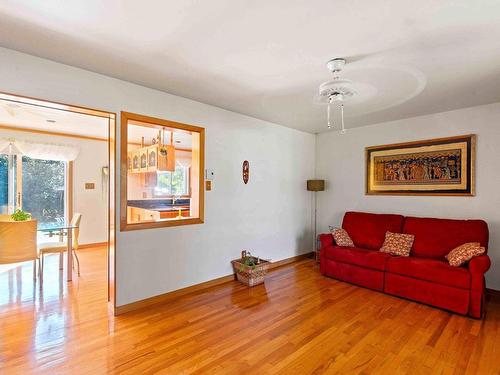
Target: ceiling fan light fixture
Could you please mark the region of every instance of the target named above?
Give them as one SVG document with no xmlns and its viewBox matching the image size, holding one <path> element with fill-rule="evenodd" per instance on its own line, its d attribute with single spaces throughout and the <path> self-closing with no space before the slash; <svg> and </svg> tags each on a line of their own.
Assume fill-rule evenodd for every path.
<svg viewBox="0 0 500 375">
<path fill-rule="evenodd" d="M 353 82 L 351 80 L 339 77 L 338 74 L 344 67 L 346 63 L 345 59 L 341 58 L 335 58 L 327 62 L 327 67 L 334 75 L 333 79 L 322 83 L 319 87 L 319 94 L 317 99 L 320 103 L 327 104 L 327 125 L 330 130 L 332 128 L 331 113 L 331 105 L 338 102 L 340 106 L 341 126 L 340 130 L 341 134 L 345 134 L 346 130 L 344 124 L 344 102 L 354 96 L 356 93 L 352 86 L 353 86 Z"/>
</svg>

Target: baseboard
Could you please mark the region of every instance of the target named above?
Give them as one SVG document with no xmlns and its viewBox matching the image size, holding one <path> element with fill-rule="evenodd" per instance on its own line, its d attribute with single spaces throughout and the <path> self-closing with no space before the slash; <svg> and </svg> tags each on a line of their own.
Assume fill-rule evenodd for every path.
<svg viewBox="0 0 500 375">
<path fill-rule="evenodd" d="M 98 247 L 106 247 L 108 244 L 107 240 L 106 242 L 91 243 L 85 244 L 79 244 L 78 249 L 78 250 L 91 248 Z"/>
<path fill-rule="evenodd" d="M 486 288 L 486 293 L 490 295 L 490 296 L 499 297 L 500 297 L 500 290 L 490 289 L 491 288 Z"/>
<path fill-rule="evenodd" d="M 148 307 L 152 305 L 169 302 L 167 301 L 192 293 L 229 282 L 236 280 L 234 274 L 224 276 L 177 290 L 127 304 L 119 306 L 115 306 L 114 311 L 114 315 L 116 316 Z M 269 269 L 275 269 L 307 258 L 311 258 L 314 254 L 314 252 L 307 253 L 285 259 L 271 263 Z"/>
</svg>

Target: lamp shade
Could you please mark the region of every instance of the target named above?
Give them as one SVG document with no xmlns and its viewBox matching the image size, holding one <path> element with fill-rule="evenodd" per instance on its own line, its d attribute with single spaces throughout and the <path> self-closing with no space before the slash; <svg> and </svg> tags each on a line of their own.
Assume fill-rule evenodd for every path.
<svg viewBox="0 0 500 375">
<path fill-rule="evenodd" d="M 314 180 L 307 180 L 307 190 L 310 191 L 324 191 L 325 189 L 325 180 L 321 180 L 318 179 Z"/>
</svg>

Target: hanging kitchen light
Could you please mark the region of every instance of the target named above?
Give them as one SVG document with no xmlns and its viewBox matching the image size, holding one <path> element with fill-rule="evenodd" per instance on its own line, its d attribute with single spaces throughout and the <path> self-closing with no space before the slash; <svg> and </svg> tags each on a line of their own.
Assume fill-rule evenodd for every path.
<svg viewBox="0 0 500 375">
<path fill-rule="evenodd" d="M 13 155 L 21 155 L 23 154 L 15 144 L 15 141 L 11 139 L 9 140 L 9 144 L 2 149 L 0 150 L 0 154 Z"/>
<path fill-rule="evenodd" d="M 317 101 L 322 104 L 327 104 L 327 125 L 329 129 L 333 128 L 334 126 L 332 119 L 332 107 L 338 107 L 340 111 L 341 124 L 340 125 L 340 131 L 343 135 L 346 131 L 344 121 L 344 102 L 350 99 L 356 94 L 353 88 L 353 84 L 351 80 L 339 77 L 339 75 L 346 63 L 345 59 L 341 58 L 337 58 L 330 60 L 327 64 L 327 68 L 333 73 L 334 77 L 330 80 L 323 83 L 319 86 L 319 93 L 317 97 Z"/>
</svg>

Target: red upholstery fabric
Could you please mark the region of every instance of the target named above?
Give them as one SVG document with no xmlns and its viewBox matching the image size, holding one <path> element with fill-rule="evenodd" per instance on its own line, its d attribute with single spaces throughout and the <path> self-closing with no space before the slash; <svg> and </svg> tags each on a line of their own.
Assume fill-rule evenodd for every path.
<svg viewBox="0 0 500 375">
<path fill-rule="evenodd" d="M 469 269 L 472 275 L 477 274 L 478 274 L 482 275 L 487 272 L 491 265 L 491 261 L 488 255 L 482 255 L 477 257 L 472 258 L 469 262 Z"/>
<path fill-rule="evenodd" d="M 485 297 L 485 284 L 484 275 L 490 267 L 491 263 L 490 259 L 487 255 L 483 255 L 471 259 L 469 263 L 469 269 L 471 276 L 471 291 L 470 300 L 469 315 L 476 318 L 481 318 L 484 309 Z"/>
<path fill-rule="evenodd" d="M 321 245 L 320 249 L 322 249 L 325 247 L 330 246 L 334 244 L 333 237 L 330 233 L 327 234 L 325 233 L 321 234 L 320 233 L 319 237 Z"/>
<path fill-rule="evenodd" d="M 441 258 L 448 254 L 454 248 L 468 242 L 480 242 L 483 247 L 487 248 L 489 234 L 487 224 L 482 220 L 459 220 L 427 218 L 406 217 L 404 221 L 403 232 L 415 235 L 415 240 L 413 246 L 411 255 L 423 257 Z"/>
<path fill-rule="evenodd" d="M 386 272 L 385 275 L 385 286 L 384 291 L 390 294 L 424 303 L 462 314 L 467 314 L 469 310 L 470 291 L 466 289 L 452 287 L 414 278 Z"/>
<path fill-rule="evenodd" d="M 328 259 L 329 258 L 323 257 L 321 259 L 321 267 L 320 267 L 322 274 L 331 277 L 375 290 L 383 291 L 384 281 L 384 272 L 376 270 L 361 267 Z"/>
<path fill-rule="evenodd" d="M 388 254 L 376 251 L 353 247 L 346 247 L 330 246 L 322 249 L 324 256 L 328 259 L 350 264 L 383 271 L 385 270 L 386 261 L 392 257 Z"/>
<path fill-rule="evenodd" d="M 395 233 L 401 233 L 404 219 L 404 217 L 400 215 L 384 214 L 378 214 L 359 212 L 346 212 L 343 220 L 342 227 L 346 230 L 353 241 L 356 247 L 365 248 L 375 250 L 379 250 L 385 239 L 385 235 L 387 231 Z"/>
<path fill-rule="evenodd" d="M 480 318 L 484 312 L 485 292 L 484 275 L 491 265 L 490 258 L 486 255 L 474 257 L 464 267 L 450 267 L 443 257 L 455 247 L 467 242 L 480 242 L 487 250 L 488 240 L 488 226 L 483 220 L 457 220 L 422 218 L 404 218 L 398 215 L 380 215 L 352 212 L 347 212 L 344 218 L 343 228 L 347 230 L 357 247 L 353 248 L 346 248 L 335 246 L 331 234 L 320 235 L 321 245 L 320 269 L 322 274 L 373 289 L 432 305 L 458 313 Z M 394 257 L 377 251 L 383 243 L 386 231 L 410 233 L 416 236 L 410 257 Z"/>
<path fill-rule="evenodd" d="M 439 284 L 451 286 L 460 288 L 469 289 L 471 284 L 471 276 L 467 269 L 462 267 L 452 267 L 446 262 L 440 260 L 428 258 L 406 257 L 393 257 L 387 261 L 386 271 L 389 272 L 412 277 L 418 279 L 430 281 Z"/>
</svg>

